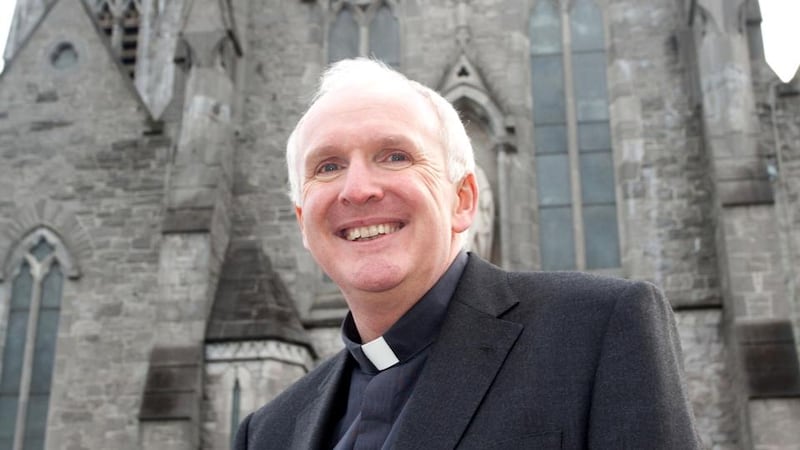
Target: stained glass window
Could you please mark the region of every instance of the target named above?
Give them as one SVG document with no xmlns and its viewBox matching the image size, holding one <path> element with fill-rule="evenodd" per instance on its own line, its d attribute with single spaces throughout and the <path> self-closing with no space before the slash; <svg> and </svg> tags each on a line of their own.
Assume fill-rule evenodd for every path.
<svg viewBox="0 0 800 450">
<path fill-rule="evenodd" d="M 25 240 L 28 244 L 35 241 L 22 256 L 15 275 L 12 280 L 8 319 L 4 338 L 2 371 L 0 375 L 0 449 L 11 449 L 21 443 L 22 448 L 36 450 L 44 448 L 51 385 L 55 356 L 64 274 L 58 261 L 55 245 L 42 237 L 37 240 Z"/>
<path fill-rule="evenodd" d="M 329 62 L 360 56 L 367 56 L 378 59 L 395 68 L 399 67 L 400 61 L 400 29 L 398 20 L 390 4 L 384 0 L 358 1 L 345 0 L 332 3 L 339 6 L 329 26 L 328 39 L 328 58 Z"/>
<path fill-rule="evenodd" d="M 566 0 L 539 0 L 532 14 L 529 25 L 536 171 L 539 202 L 539 237 L 542 267 L 546 269 L 575 269 L 584 270 L 616 268 L 620 262 L 615 190 L 614 166 L 610 133 L 607 91 L 605 42 L 602 13 L 593 0 L 576 0 L 569 10 Z"/>
</svg>

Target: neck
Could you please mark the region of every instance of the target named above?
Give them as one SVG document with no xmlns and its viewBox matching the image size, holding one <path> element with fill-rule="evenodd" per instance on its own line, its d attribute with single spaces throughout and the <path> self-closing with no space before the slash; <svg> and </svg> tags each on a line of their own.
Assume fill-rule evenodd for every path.
<svg viewBox="0 0 800 450">
<path fill-rule="evenodd" d="M 381 336 L 418 302 L 430 286 L 427 289 L 415 295 L 410 293 L 406 296 L 400 294 L 388 296 L 384 293 L 372 295 L 346 296 L 347 302 L 351 312 L 357 329 L 361 338 L 362 343 L 367 343 Z"/>
<path fill-rule="evenodd" d="M 394 288 L 386 291 L 376 292 L 352 291 L 343 293 L 354 320 L 357 329 L 361 338 L 362 343 L 367 343 L 383 335 L 435 285 L 444 274 L 453 262 L 459 251 L 455 251 L 441 270 L 429 277 L 417 280 L 407 280 Z"/>
</svg>

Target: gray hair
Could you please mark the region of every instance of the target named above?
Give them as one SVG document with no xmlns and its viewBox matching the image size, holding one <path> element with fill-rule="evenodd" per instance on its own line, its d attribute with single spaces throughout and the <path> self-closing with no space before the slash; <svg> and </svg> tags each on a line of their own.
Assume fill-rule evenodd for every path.
<svg viewBox="0 0 800 450">
<path fill-rule="evenodd" d="M 388 90 L 393 86 L 407 86 L 428 100 L 439 119 L 441 143 L 448 153 L 447 163 L 449 180 L 454 183 L 461 180 L 466 174 L 474 171 L 475 164 L 473 150 L 468 136 L 456 110 L 448 101 L 435 91 L 415 81 L 411 80 L 379 61 L 363 58 L 341 60 L 331 65 L 321 77 L 319 87 L 313 98 L 309 107 L 299 121 L 287 141 L 286 158 L 289 181 L 290 197 L 297 207 L 301 205 L 301 183 L 299 178 L 298 157 L 298 132 L 305 120 L 307 113 L 320 98 L 329 93 L 351 87 L 379 86 Z"/>
</svg>

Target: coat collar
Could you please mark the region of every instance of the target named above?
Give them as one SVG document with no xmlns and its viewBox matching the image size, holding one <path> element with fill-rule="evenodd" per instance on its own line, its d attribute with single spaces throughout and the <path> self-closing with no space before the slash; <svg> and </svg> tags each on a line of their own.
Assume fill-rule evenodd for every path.
<svg viewBox="0 0 800 450">
<path fill-rule="evenodd" d="M 521 324 L 499 318 L 519 302 L 508 284 L 506 272 L 470 254 L 469 261 L 451 302 L 443 327 L 409 401 L 392 434 L 396 433 L 395 446 L 399 448 L 455 448 L 523 328 Z"/>
<path fill-rule="evenodd" d="M 499 318 L 519 302 L 508 285 L 506 272 L 470 254 L 469 260 L 452 298 L 439 336 L 433 346 L 427 362 L 413 393 L 389 438 L 397 448 L 454 448 L 457 444 L 523 328 L 521 324 Z M 348 352 L 344 349 L 334 359 L 326 377 L 318 385 L 317 395 L 297 417 L 293 449 L 324 448 L 337 392 L 343 381 Z"/>
</svg>

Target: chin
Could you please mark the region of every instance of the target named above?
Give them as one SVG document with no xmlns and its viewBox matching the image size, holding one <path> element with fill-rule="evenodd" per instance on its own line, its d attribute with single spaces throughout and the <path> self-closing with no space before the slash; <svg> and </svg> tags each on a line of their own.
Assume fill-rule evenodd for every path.
<svg viewBox="0 0 800 450">
<path fill-rule="evenodd" d="M 346 280 L 344 284 L 361 291 L 376 293 L 391 290 L 401 283 L 403 278 L 400 268 L 391 264 L 385 264 L 366 263 L 355 269 L 355 271 L 345 277 Z"/>
</svg>

